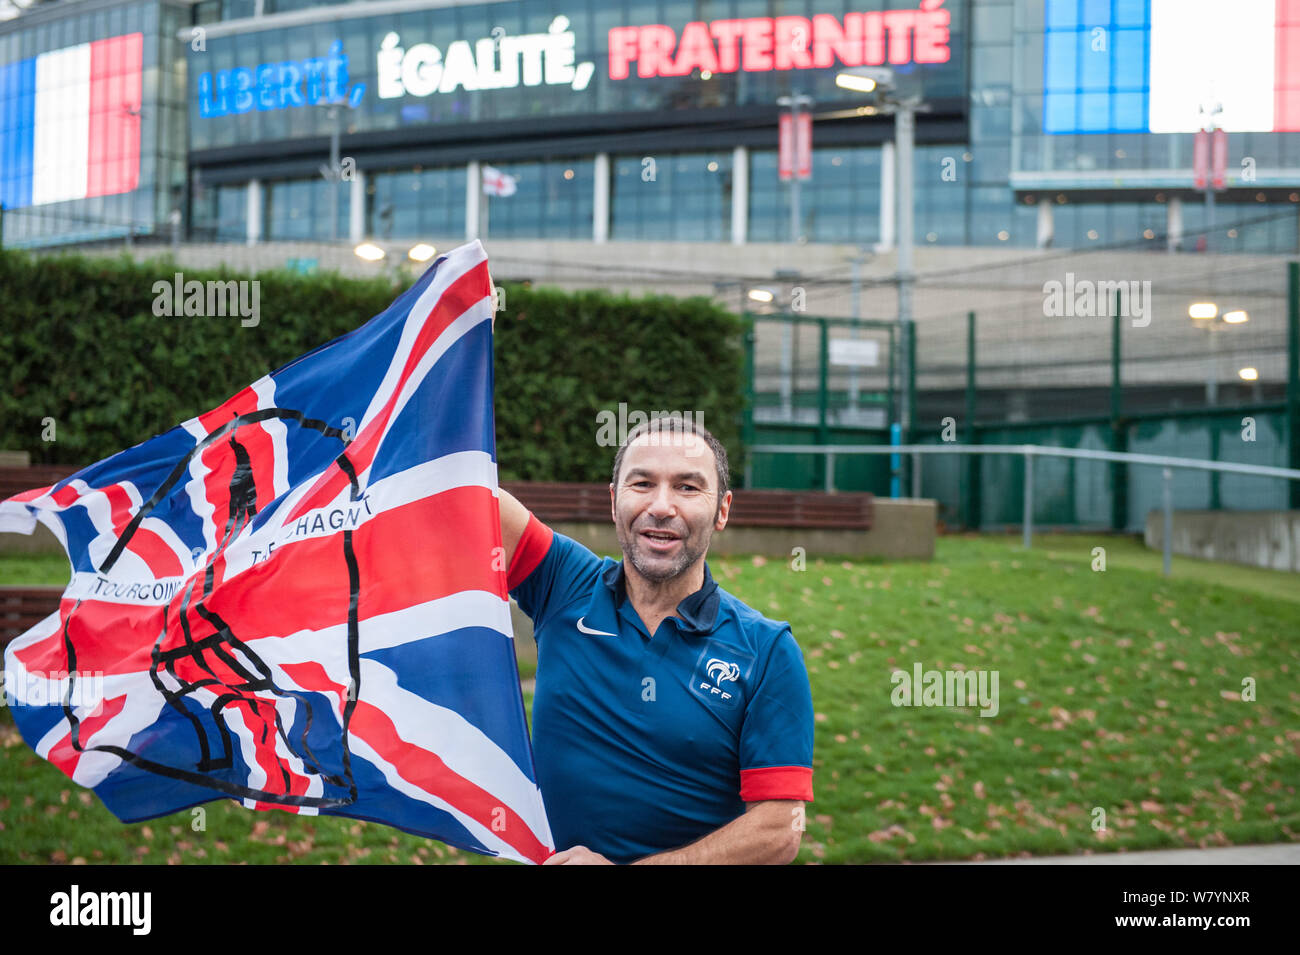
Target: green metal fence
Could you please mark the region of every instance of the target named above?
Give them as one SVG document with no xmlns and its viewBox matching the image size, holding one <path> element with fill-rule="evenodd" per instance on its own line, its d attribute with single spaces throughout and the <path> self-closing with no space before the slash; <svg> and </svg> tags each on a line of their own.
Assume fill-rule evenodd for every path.
<svg viewBox="0 0 1300 955">
<path fill-rule="evenodd" d="M 1097 306 L 1103 313 L 1087 323 L 1054 323 L 1021 302 L 1016 312 L 923 317 L 904 335 L 895 322 L 749 314 L 749 397 L 745 431 L 746 447 L 767 444 L 889 444 L 891 423 L 903 423 L 896 440 L 906 443 L 1030 444 L 1164 455 L 1300 469 L 1300 263 L 1265 265 L 1164 291 L 1161 322 L 1140 324 L 1122 291 Z M 1152 474 L 1115 462 L 1052 459 L 1038 464 L 1034 517 L 1044 525 L 1138 531 L 1164 491 Z M 933 455 L 921 473 L 920 493 L 939 500 L 941 519 L 950 526 L 990 529 L 1021 522 L 1022 462 L 1012 456 Z M 1264 482 L 1227 474 L 1182 472 L 1173 481 L 1174 505 L 1180 509 L 1300 509 L 1300 482 Z M 829 485 L 822 455 L 746 455 L 746 486 L 817 490 Z M 891 475 L 905 494 L 910 487 L 909 460 L 894 474 L 888 455 L 836 456 L 829 483 L 838 489 L 891 494 Z M 1250 302 L 1249 322 L 1208 331 L 1180 312 L 1197 299 Z M 1257 369 L 1253 381 L 1240 377 L 1245 367 Z M 874 340 L 874 347 L 845 343 Z"/>
</svg>

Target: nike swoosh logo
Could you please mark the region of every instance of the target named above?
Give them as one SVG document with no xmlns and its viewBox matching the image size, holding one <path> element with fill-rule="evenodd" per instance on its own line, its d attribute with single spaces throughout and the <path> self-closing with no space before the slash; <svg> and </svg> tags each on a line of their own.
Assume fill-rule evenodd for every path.
<svg viewBox="0 0 1300 955">
<path fill-rule="evenodd" d="M 577 623 L 577 627 L 579 631 L 585 634 L 613 636 L 618 636 L 616 634 L 589 628 L 584 625 L 585 615 Z"/>
</svg>

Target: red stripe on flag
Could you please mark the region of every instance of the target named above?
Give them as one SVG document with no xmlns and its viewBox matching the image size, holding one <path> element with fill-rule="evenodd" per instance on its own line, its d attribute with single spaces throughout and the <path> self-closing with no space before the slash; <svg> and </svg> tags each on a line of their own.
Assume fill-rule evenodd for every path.
<svg viewBox="0 0 1300 955">
<path fill-rule="evenodd" d="M 119 194 L 133 190 L 138 186 L 140 163 L 140 133 L 142 94 L 142 32 L 90 42 L 90 87 L 87 197 Z"/>
<path fill-rule="evenodd" d="M 494 567 L 492 522 L 500 519 L 497 500 L 486 487 L 473 486 L 455 488 L 382 513 L 362 525 L 354 535 L 354 548 L 363 575 L 359 615 L 363 619 L 464 591 L 482 590 L 506 599 L 504 573 Z"/>
<path fill-rule="evenodd" d="M 107 698 L 102 701 L 97 713 L 79 720 L 78 741 L 83 749 L 89 748 L 95 744 L 94 735 L 120 713 L 124 707 L 127 697 L 123 695 L 117 697 Z M 72 745 L 71 731 L 52 746 L 47 759 L 71 778 L 74 774 L 81 755 Z"/>
<path fill-rule="evenodd" d="M 378 708 L 363 701 L 358 701 L 349 726 L 350 732 L 370 745 L 376 753 L 392 765 L 401 777 L 424 791 L 435 794 L 463 814 L 474 819 L 490 831 L 494 831 L 525 858 L 539 864 L 552 854 L 520 816 L 485 789 L 451 770 L 437 754 L 403 740 L 389 716 Z"/>
<path fill-rule="evenodd" d="M 61 621 L 65 622 L 76 656 L 76 668 L 79 672 L 111 675 L 147 671 L 151 661 L 151 648 L 162 629 L 163 607 L 139 606 L 86 599 L 78 607 L 75 598 L 65 598 L 61 602 Z M 65 671 L 69 669 L 62 623 L 56 634 L 13 652 L 29 672 Z"/>
<path fill-rule="evenodd" d="M 246 642 L 269 637 L 283 637 L 302 630 L 317 631 L 344 624 L 348 617 L 349 595 L 348 572 L 341 540 L 337 536 L 309 539 L 278 547 L 270 558 L 257 563 L 215 590 L 203 603 L 225 621 L 238 638 Z"/>
<path fill-rule="evenodd" d="M 347 458 L 359 476 L 371 466 L 386 431 L 402 388 L 426 353 L 451 323 L 490 293 L 487 262 L 480 262 L 453 281 L 436 302 L 426 318 L 406 360 L 396 386 L 381 410 L 362 430 L 347 447 Z M 350 483 L 346 474 L 335 463 L 321 475 L 310 490 L 298 503 L 288 518 L 293 521 L 311 509 L 324 506 L 336 498 Z"/>
<path fill-rule="evenodd" d="M 126 548 L 139 557 L 156 577 L 179 576 L 182 572 L 182 565 L 174 550 L 154 531 L 137 528 Z M 113 484 L 100 489 L 107 499 L 110 507 L 110 520 L 114 536 L 120 536 L 133 517 L 134 503 L 121 484 Z"/>
<path fill-rule="evenodd" d="M 76 489 L 72 484 L 68 484 L 53 493 L 52 498 L 57 505 L 62 508 L 66 508 L 74 505 L 81 498 L 81 492 Z"/>
<path fill-rule="evenodd" d="M 22 492 L 7 499 L 8 501 L 21 503 L 34 500 L 52 491 L 53 485 L 45 487 L 34 489 Z"/>
<path fill-rule="evenodd" d="M 493 567 L 491 520 L 497 519 L 496 499 L 486 487 L 474 486 L 454 489 L 375 515 L 353 533 L 353 547 L 360 573 L 359 619 L 366 619 L 469 590 L 483 590 L 506 598 L 503 573 Z M 318 631 L 347 623 L 349 599 L 349 580 L 340 531 L 333 535 L 280 544 L 270 558 L 253 565 L 207 597 L 204 606 L 224 619 L 241 640 L 288 636 L 303 630 Z M 299 519 L 309 529 L 316 521 L 310 516 Z"/>
<path fill-rule="evenodd" d="M 403 740 L 388 715 L 371 704 L 358 699 L 349 726 L 349 732 L 366 742 L 406 780 L 421 789 L 437 796 L 492 831 L 499 831 L 502 839 L 532 861 L 541 863 L 553 852 L 543 845 L 521 817 L 486 790 L 448 768 L 437 754 Z M 285 664 L 282 669 L 304 690 L 334 695 L 341 710 L 345 703 L 346 688 L 332 680 L 318 663 Z"/>
</svg>

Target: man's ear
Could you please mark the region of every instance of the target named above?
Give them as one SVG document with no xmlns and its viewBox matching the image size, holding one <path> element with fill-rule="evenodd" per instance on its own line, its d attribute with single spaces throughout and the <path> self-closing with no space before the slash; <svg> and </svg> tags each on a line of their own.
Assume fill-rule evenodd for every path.
<svg viewBox="0 0 1300 955">
<path fill-rule="evenodd" d="M 732 501 L 732 491 L 728 489 L 721 502 L 715 523 L 715 531 L 720 531 L 724 529 L 729 516 L 729 512 Z"/>
<path fill-rule="evenodd" d="M 612 482 L 609 484 L 611 507 L 611 517 L 615 524 L 617 524 L 617 517 L 615 499 L 615 486 Z"/>
</svg>

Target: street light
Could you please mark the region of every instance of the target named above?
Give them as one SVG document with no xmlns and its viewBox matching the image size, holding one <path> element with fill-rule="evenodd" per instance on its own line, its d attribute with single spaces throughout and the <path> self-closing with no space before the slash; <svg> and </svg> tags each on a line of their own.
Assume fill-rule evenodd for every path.
<svg viewBox="0 0 1300 955">
<path fill-rule="evenodd" d="M 895 144 L 897 171 L 897 267 L 899 340 L 906 355 L 909 339 L 914 333 L 912 326 L 914 227 L 914 158 L 916 113 L 928 109 L 923 105 L 921 96 L 915 94 L 901 95 L 894 71 L 888 67 L 867 67 L 850 68 L 839 72 L 836 77 L 837 86 L 854 91 L 876 93 L 877 101 L 871 105 L 872 112 L 893 113 L 895 118 Z M 894 362 L 900 378 L 899 394 L 900 424 L 909 433 L 914 410 L 910 407 L 906 388 L 902 386 L 904 362 Z"/>
<path fill-rule="evenodd" d="M 1210 336 L 1210 353 L 1209 368 L 1206 380 L 1206 404 L 1211 407 L 1217 405 L 1219 352 L 1218 335 L 1220 327 L 1226 325 L 1239 325 L 1248 322 L 1249 316 L 1246 310 L 1238 308 L 1230 309 L 1220 314 L 1216 303 L 1208 302 L 1198 302 L 1189 306 L 1188 313 L 1195 322 L 1195 327 L 1206 329 Z M 1244 369 L 1239 373 L 1244 380 L 1257 380 L 1254 378 L 1246 378 L 1244 372 L 1255 369 Z"/>
<path fill-rule="evenodd" d="M 354 252 L 358 257 L 366 261 L 375 262 L 382 260 L 386 254 L 385 250 L 379 246 L 371 242 L 363 242 L 355 247 Z"/>
<path fill-rule="evenodd" d="M 838 74 L 836 78 L 836 86 L 856 92 L 872 92 L 876 89 L 878 84 L 875 78 L 868 76 L 862 76 L 848 69 Z"/>
<path fill-rule="evenodd" d="M 436 249 L 434 246 L 421 242 L 412 247 L 407 253 L 410 260 L 419 263 L 426 262 L 436 254 Z"/>
</svg>

